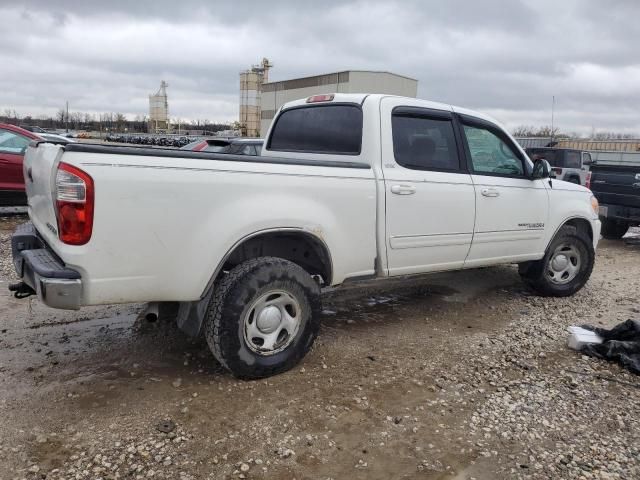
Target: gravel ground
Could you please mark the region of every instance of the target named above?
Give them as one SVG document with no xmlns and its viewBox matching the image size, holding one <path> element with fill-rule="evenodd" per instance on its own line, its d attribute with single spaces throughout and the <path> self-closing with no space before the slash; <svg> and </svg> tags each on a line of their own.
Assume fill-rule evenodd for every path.
<svg viewBox="0 0 640 480">
<path fill-rule="evenodd" d="M 191 340 L 179 332 L 168 318 L 149 324 L 137 316 L 142 306 L 106 306 L 65 313 L 44 308 L 35 300 L 14 300 L 3 289 L 12 276 L 6 233 L 16 220 L 0 222 L 0 419 L 0 478 L 33 479 L 162 478 L 171 479 L 266 478 L 330 479 L 448 478 L 457 479 L 640 478 L 640 379 L 614 364 L 588 358 L 566 348 L 566 326 L 587 323 L 607 327 L 629 318 L 639 318 L 640 245 L 602 241 L 594 273 L 587 287 L 570 299 L 534 297 L 520 282 L 515 268 L 509 266 L 429 276 L 423 279 L 346 288 L 326 296 L 322 332 L 311 353 L 296 370 L 263 381 L 240 382 L 227 375 L 213 359 L 202 340 Z"/>
</svg>

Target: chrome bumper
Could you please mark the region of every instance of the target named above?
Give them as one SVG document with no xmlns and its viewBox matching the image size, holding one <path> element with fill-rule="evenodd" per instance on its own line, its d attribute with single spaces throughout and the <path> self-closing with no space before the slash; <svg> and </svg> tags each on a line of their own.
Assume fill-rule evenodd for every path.
<svg viewBox="0 0 640 480">
<path fill-rule="evenodd" d="M 42 302 L 49 307 L 63 309 L 79 309 L 82 301 L 82 279 L 78 272 L 65 266 L 46 245 L 39 235 L 32 223 L 26 223 L 18 227 L 12 236 L 12 251 L 15 270 L 24 283 L 29 286 Z"/>
</svg>

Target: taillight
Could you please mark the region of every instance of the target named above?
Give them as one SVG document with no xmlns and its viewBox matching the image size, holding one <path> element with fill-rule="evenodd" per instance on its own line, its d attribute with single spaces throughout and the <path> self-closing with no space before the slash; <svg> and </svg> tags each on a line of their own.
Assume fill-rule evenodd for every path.
<svg viewBox="0 0 640 480">
<path fill-rule="evenodd" d="M 335 98 L 333 94 L 324 94 L 322 95 L 315 95 L 307 98 L 306 103 L 314 103 L 331 101 Z"/>
<path fill-rule="evenodd" d="M 592 173 L 590 170 L 587 174 L 586 178 L 585 183 L 586 188 L 590 189 L 591 185 Z"/>
<path fill-rule="evenodd" d="M 91 239 L 94 211 L 94 184 L 92 178 L 85 172 L 75 167 L 65 163 L 60 163 L 56 173 L 55 192 L 56 208 L 59 238 L 64 243 L 72 245 L 84 245 Z"/>
</svg>

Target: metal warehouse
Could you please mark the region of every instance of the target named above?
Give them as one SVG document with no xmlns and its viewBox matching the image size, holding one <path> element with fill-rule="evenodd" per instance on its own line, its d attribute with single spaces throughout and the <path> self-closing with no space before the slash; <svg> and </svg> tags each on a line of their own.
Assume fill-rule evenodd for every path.
<svg viewBox="0 0 640 480">
<path fill-rule="evenodd" d="M 260 129 L 257 135 L 265 135 L 277 111 L 284 103 L 294 100 L 325 93 L 383 93 L 416 98 L 418 81 L 412 78 L 388 72 L 351 70 L 314 76 L 267 83 L 263 83 L 260 96 L 261 104 Z"/>
</svg>

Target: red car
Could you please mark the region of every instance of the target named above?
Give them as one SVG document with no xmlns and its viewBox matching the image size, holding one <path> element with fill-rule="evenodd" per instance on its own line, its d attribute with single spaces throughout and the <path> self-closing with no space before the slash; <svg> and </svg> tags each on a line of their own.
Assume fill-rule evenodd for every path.
<svg viewBox="0 0 640 480">
<path fill-rule="evenodd" d="M 26 205 L 26 198 L 23 171 L 23 161 L 24 153 L 29 143 L 33 140 L 40 139 L 38 135 L 22 128 L 8 124 L 0 123 L 0 206 Z"/>
</svg>

